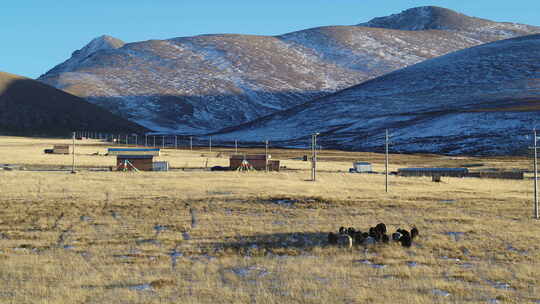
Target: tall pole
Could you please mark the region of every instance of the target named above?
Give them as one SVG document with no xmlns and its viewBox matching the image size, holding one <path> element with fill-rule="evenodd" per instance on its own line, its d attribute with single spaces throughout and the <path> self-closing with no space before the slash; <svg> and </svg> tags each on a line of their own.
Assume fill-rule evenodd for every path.
<svg viewBox="0 0 540 304">
<path fill-rule="evenodd" d="M 388 129 L 386 129 L 385 140 L 385 190 L 387 194 L 388 192 L 388 140 L 389 142 L 388 135 Z"/>
<path fill-rule="evenodd" d="M 149 146 L 148 145 L 148 136 L 149 135 L 145 134 L 145 147 Z"/>
<path fill-rule="evenodd" d="M 238 154 L 238 142 L 239 141 L 235 140 L 235 154 Z"/>
<path fill-rule="evenodd" d="M 265 172 L 268 172 L 268 143 L 269 143 L 267 139 L 265 142 Z"/>
<path fill-rule="evenodd" d="M 316 147 L 317 143 L 317 135 L 320 133 L 314 133 L 316 134 L 312 134 L 312 181 L 316 181 L 316 171 L 317 155 L 317 151 Z"/>
<path fill-rule="evenodd" d="M 534 137 L 534 215 L 535 219 L 539 219 L 538 197 L 538 181 L 537 160 L 537 137 L 536 130 L 535 128 L 533 133 Z"/>
<path fill-rule="evenodd" d="M 314 147 L 313 149 L 314 143 L 314 136 L 312 133 L 311 142 L 312 157 L 311 160 L 311 177 L 312 181 L 315 181 L 314 162 Z"/>
<path fill-rule="evenodd" d="M 190 136 L 190 149 L 192 152 L 193 148 L 193 138 L 194 137 Z"/>
<path fill-rule="evenodd" d="M 154 134 L 153 139 L 153 146 L 155 149 L 156 145 L 156 137 Z"/>
<path fill-rule="evenodd" d="M 138 135 L 136 133 L 135 136 L 135 146 L 139 145 L 138 144 L 138 140 L 136 139 L 138 139 Z"/>
<path fill-rule="evenodd" d="M 71 173 L 75 173 L 75 132 L 73 132 L 72 135 L 72 144 L 73 142 L 72 149 L 72 169 Z"/>
<path fill-rule="evenodd" d="M 209 136 L 209 152 L 212 152 L 212 138 L 213 137 Z"/>
<path fill-rule="evenodd" d="M 126 146 L 128 146 L 129 145 L 128 138 L 129 135 L 126 135 Z"/>
<path fill-rule="evenodd" d="M 175 135 L 175 149 L 177 149 L 177 135 Z"/>
<path fill-rule="evenodd" d="M 165 146 L 165 136 L 162 136 L 162 147 L 164 150 Z"/>
</svg>

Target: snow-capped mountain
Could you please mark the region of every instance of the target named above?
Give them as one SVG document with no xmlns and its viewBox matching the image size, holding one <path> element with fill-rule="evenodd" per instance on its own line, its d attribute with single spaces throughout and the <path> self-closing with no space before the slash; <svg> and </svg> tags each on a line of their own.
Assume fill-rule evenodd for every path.
<svg viewBox="0 0 540 304">
<path fill-rule="evenodd" d="M 125 44 L 111 37 L 99 37 L 73 55 L 70 59 L 41 76 L 39 80 L 109 109 L 113 112 L 156 131 L 186 133 L 206 133 L 242 123 L 316 99 L 407 66 L 462 49 L 488 42 L 533 33 L 540 33 L 539 27 L 482 21 L 482 27 L 477 26 L 480 19 L 465 16 L 442 8 L 426 7 L 412 10 L 357 26 L 334 26 L 315 28 L 272 37 L 228 34 L 176 38 L 165 40 L 154 40 Z M 441 15 L 459 15 L 459 23 L 453 18 L 442 18 Z M 432 29 L 429 24 L 437 24 L 437 29 Z"/>
<path fill-rule="evenodd" d="M 540 35 L 536 34 L 495 42 L 459 51 L 405 68 L 286 111 L 279 112 L 244 125 L 226 130 L 216 137 L 222 140 L 241 139 L 245 141 L 255 141 L 268 140 L 288 146 L 305 145 L 312 134 L 319 132 L 322 145 L 350 149 L 379 150 L 383 148 L 385 129 L 391 129 L 393 151 L 416 152 L 438 152 L 452 154 L 506 154 L 522 151 L 531 140 L 527 137 L 533 127 L 540 127 Z"/>
</svg>

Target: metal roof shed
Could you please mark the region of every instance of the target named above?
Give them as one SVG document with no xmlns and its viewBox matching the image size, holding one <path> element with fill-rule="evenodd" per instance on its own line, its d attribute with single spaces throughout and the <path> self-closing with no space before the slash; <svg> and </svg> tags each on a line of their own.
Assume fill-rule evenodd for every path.
<svg viewBox="0 0 540 304">
<path fill-rule="evenodd" d="M 431 176 L 435 175 L 453 177 L 464 177 L 468 175 L 468 168 L 401 168 L 397 170 L 399 176 Z"/>
</svg>

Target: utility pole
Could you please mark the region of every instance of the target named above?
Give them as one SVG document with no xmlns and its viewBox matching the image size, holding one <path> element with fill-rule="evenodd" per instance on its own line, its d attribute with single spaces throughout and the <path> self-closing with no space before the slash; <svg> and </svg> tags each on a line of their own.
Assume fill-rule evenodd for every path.
<svg viewBox="0 0 540 304">
<path fill-rule="evenodd" d="M 209 152 L 212 152 L 212 138 L 213 137 L 209 136 Z"/>
<path fill-rule="evenodd" d="M 162 136 L 162 147 L 164 150 L 165 146 L 165 136 Z"/>
<path fill-rule="evenodd" d="M 126 146 L 129 146 L 128 137 L 130 135 L 126 135 Z"/>
<path fill-rule="evenodd" d="M 268 155 L 269 157 L 268 151 L 268 147 L 269 143 L 267 139 L 265 142 L 265 172 L 268 173 Z"/>
<path fill-rule="evenodd" d="M 317 136 L 321 133 L 314 133 L 316 134 L 312 134 L 312 181 L 316 181 L 316 171 L 317 155 L 317 151 L 316 147 L 317 143 Z"/>
<path fill-rule="evenodd" d="M 72 169 L 71 173 L 73 174 L 77 173 L 75 171 L 75 136 L 76 136 L 74 131 L 72 134 L 72 141 L 73 145 L 72 150 Z"/>
<path fill-rule="evenodd" d="M 153 139 L 153 146 L 155 149 L 156 145 L 156 137 L 154 134 Z"/>
<path fill-rule="evenodd" d="M 138 140 L 136 139 L 138 139 L 138 135 L 136 133 L 135 136 L 135 146 L 139 145 L 138 144 Z"/>
<path fill-rule="evenodd" d="M 389 143 L 388 129 L 386 129 L 385 142 L 385 190 L 387 194 L 388 192 L 388 149 Z"/>
<path fill-rule="evenodd" d="M 149 146 L 148 145 L 148 136 L 149 135 L 145 134 L 145 147 Z"/>
<path fill-rule="evenodd" d="M 177 149 L 177 135 L 175 135 L 175 149 Z"/>
<path fill-rule="evenodd" d="M 537 133 L 535 128 L 533 132 L 534 140 L 534 215 L 535 219 L 539 219 L 538 197 L 538 181 L 537 160 Z"/>
<path fill-rule="evenodd" d="M 190 149 L 192 152 L 193 148 L 193 138 L 194 137 L 190 136 Z"/>
<path fill-rule="evenodd" d="M 238 154 L 238 142 L 239 141 L 235 140 L 235 154 Z"/>
</svg>

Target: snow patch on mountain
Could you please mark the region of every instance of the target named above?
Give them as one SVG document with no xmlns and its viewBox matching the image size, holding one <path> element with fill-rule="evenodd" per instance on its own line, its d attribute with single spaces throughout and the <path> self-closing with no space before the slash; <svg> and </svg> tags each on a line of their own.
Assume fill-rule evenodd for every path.
<svg viewBox="0 0 540 304">
<path fill-rule="evenodd" d="M 511 36 L 518 36 L 540 30 L 529 26 L 494 22 L 470 17 L 440 8 L 429 7 L 409 10 L 405 15 L 384 17 L 377 22 L 370 22 L 364 26 L 327 26 L 274 36 L 234 35 L 207 35 L 138 42 L 125 44 L 119 40 L 106 36 L 96 38 L 66 61 L 39 78 L 43 82 L 84 98 L 126 118 L 160 130 L 167 129 L 181 134 L 206 133 L 237 125 L 314 100 L 402 68 L 461 49 Z M 384 91 L 373 88 L 369 93 L 358 93 L 370 97 L 397 94 L 403 89 L 399 87 L 384 87 Z M 404 85 L 427 89 L 434 82 L 433 75 L 428 75 L 423 79 L 416 79 Z M 403 30 L 412 24 L 416 30 Z M 438 30 L 424 30 L 432 27 Z"/>
<path fill-rule="evenodd" d="M 81 49 L 73 52 L 71 58 L 70 58 L 61 64 L 57 66 L 47 73 L 49 75 L 53 74 L 57 74 L 74 71 L 78 67 L 87 59 L 94 54 L 99 51 L 106 50 L 110 50 L 117 49 L 121 47 L 126 43 L 116 38 L 106 35 L 101 36 L 93 39 L 85 46 Z"/>
<path fill-rule="evenodd" d="M 319 132 L 322 145 L 347 149 L 380 150 L 385 129 L 392 129 L 394 151 L 411 152 L 438 152 L 452 154 L 500 154 L 513 153 L 523 148 L 525 135 L 539 122 L 537 118 L 540 110 L 540 35 L 531 35 L 492 43 L 460 51 L 408 67 L 323 98 L 255 121 L 214 135 L 216 139 L 230 141 L 237 139 L 256 141 L 267 139 L 278 145 L 289 146 L 305 141 L 311 134 Z"/>
</svg>

